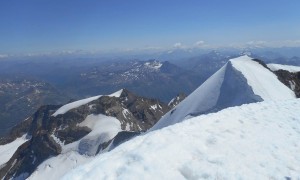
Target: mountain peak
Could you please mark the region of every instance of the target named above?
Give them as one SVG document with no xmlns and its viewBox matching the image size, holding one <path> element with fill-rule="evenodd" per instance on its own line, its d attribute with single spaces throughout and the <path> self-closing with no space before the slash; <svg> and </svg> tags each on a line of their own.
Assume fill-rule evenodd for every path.
<svg viewBox="0 0 300 180">
<path fill-rule="evenodd" d="M 292 91 L 279 81 L 276 75 L 273 73 L 262 64 L 259 62 L 255 61 L 250 57 L 246 55 L 240 57 L 233 59 L 232 58 L 229 62 L 233 65 L 234 69 L 242 73 L 242 75 L 246 78 L 247 82 L 247 84 L 251 87 L 255 94 L 259 96 L 264 100 L 279 100 L 296 97 L 295 96 L 295 95 L 293 91 Z"/>
<path fill-rule="evenodd" d="M 205 114 L 218 111 L 225 108 L 230 107 L 267 100 L 276 100 L 291 99 L 295 98 L 295 93 L 278 80 L 276 75 L 248 56 L 245 55 L 240 57 L 232 59 L 227 63 L 218 71 L 208 79 L 184 100 L 163 117 L 151 130 L 159 129 L 184 120 L 201 114 Z"/>
<path fill-rule="evenodd" d="M 89 103 L 90 102 L 95 100 L 101 97 L 103 95 L 99 95 L 91 97 L 84 99 L 83 99 L 69 103 L 63 106 L 56 111 L 52 116 L 54 116 L 54 117 L 58 115 L 63 114 L 67 112 L 72 109 L 76 108 Z M 113 97 L 120 97 L 123 91 L 123 89 L 122 89 L 118 91 L 116 91 L 116 92 L 109 95 L 106 96 Z"/>
<path fill-rule="evenodd" d="M 155 60 L 150 60 L 146 62 L 145 61 L 144 66 L 146 66 L 148 68 L 156 70 L 159 70 L 160 68 L 163 64 L 162 62 Z"/>
<path fill-rule="evenodd" d="M 229 60 L 229 62 L 244 61 L 251 61 L 254 59 L 252 58 L 246 54 L 243 55 Z"/>
</svg>

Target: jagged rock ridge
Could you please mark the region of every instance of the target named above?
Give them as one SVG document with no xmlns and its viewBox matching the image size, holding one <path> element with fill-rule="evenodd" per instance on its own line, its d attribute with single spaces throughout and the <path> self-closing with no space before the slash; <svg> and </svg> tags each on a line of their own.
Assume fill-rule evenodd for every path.
<svg viewBox="0 0 300 180">
<path fill-rule="evenodd" d="M 170 108 L 166 104 L 154 99 L 149 99 L 137 96 L 125 89 L 123 89 L 118 96 L 102 96 L 85 104 L 70 109 L 65 113 L 54 115 L 62 107 L 49 105 L 43 106 L 33 115 L 18 125 L 10 132 L 10 136 L 1 139 L 0 143 L 5 144 L 12 142 L 18 137 L 26 134 L 29 140 L 19 147 L 10 160 L 0 167 L 0 178 L 8 179 L 13 178 L 19 178 L 23 179 L 27 177 L 44 161 L 50 157 L 55 156 L 68 151 L 77 151 L 82 154 L 89 155 L 94 155 L 106 149 L 117 145 L 134 135 L 144 132 L 153 126 Z M 100 133 L 86 126 L 79 125 L 86 121 L 90 117 L 101 117 L 95 121 L 101 121 L 101 118 L 108 120 L 107 117 L 111 117 L 112 121 L 107 121 L 108 123 L 117 122 L 119 125 L 118 129 L 113 136 L 109 136 L 105 133 Z M 105 142 L 101 141 L 102 136 L 106 136 Z"/>
</svg>

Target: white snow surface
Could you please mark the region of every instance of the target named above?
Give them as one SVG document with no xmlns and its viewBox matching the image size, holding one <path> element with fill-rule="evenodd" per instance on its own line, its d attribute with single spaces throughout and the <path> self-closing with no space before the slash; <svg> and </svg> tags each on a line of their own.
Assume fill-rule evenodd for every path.
<svg viewBox="0 0 300 180">
<path fill-rule="evenodd" d="M 103 95 L 97 95 L 99 96 L 95 96 L 88 98 L 76 101 L 65 105 L 59 108 L 52 116 L 54 116 L 54 117 L 60 114 L 63 114 L 67 112 L 72 109 L 77 108 L 88 103 L 97 99 L 101 97 Z M 123 91 L 123 89 L 120 90 L 112 94 L 108 95 L 110 97 L 120 97 L 120 96 Z"/>
<path fill-rule="evenodd" d="M 62 153 L 66 153 L 72 151 L 76 151 L 80 153 L 85 155 L 94 156 L 97 152 L 98 146 L 101 144 L 106 142 L 110 140 L 116 136 L 118 132 L 122 131 L 120 121 L 114 117 L 107 116 L 100 114 L 96 115 L 92 114 L 87 116 L 85 120 L 79 124 L 78 125 L 78 126 L 83 127 L 85 126 L 90 128 L 92 131 L 81 139 L 72 143 L 62 146 Z"/>
<path fill-rule="evenodd" d="M 91 161 L 94 157 L 100 144 L 108 141 L 112 139 L 116 136 L 118 132 L 122 131 L 120 121 L 113 117 L 107 116 L 101 114 L 97 115 L 88 115 L 86 119 L 77 126 L 84 126 L 89 127 L 92 131 L 81 139 L 70 144 L 64 145 L 52 134 L 53 139 L 61 145 L 62 149 L 62 153 L 43 162 L 37 169 L 28 179 L 36 179 L 38 180 L 47 178 L 48 179 L 57 179 L 65 174 L 69 171 L 87 162 Z M 102 153 L 107 150 L 103 150 Z"/>
<path fill-rule="evenodd" d="M 277 64 L 267 64 L 268 67 L 273 71 L 281 70 L 285 70 L 291 72 L 300 72 L 300 66 L 285 65 Z"/>
<path fill-rule="evenodd" d="M 275 100 L 288 99 L 295 98 L 295 95 L 293 91 L 292 91 L 282 83 L 279 81 L 276 75 L 268 70 L 257 62 L 250 60 L 253 59 L 247 56 L 243 56 L 238 58 L 232 59 L 230 61 L 234 68 L 241 72 L 245 77 L 246 78 L 248 83 L 252 88 L 255 94 L 258 95 L 265 100 Z"/>
<path fill-rule="evenodd" d="M 32 180 L 51 179 L 58 179 L 64 175 L 69 171 L 81 165 L 90 161 L 93 157 L 84 156 L 77 153 L 77 152 L 72 151 L 64 154 L 61 154 L 55 157 L 53 157 L 45 161 L 40 165 L 38 167 L 34 172 L 28 179 Z"/>
<path fill-rule="evenodd" d="M 26 134 L 21 137 L 18 138 L 12 142 L 4 145 L 0 145 L 0 166 L 8 162 L 13 155 L 19 147 L 27 141 L 29 140 L 26 138 Z"/>
<path fill-rule="evenodd" d="M 217 103 L 220 92 L 220 89 L 224 78 L 226 67 L 226 65 L 223 67 L 213 75 L 199 87 L 185 99 L 180 103 L 172 110 L 164 115 L 150 130 L 160 129 L 161 128 L 181 121 L 185 119 L 190 113 L 198 111 L 204 111 L 208 110 L 212 107 Z"/>
<path fill-rule="evenodd" d="M 300 179 L 300 155 L 299 151 L 300 147 L 300 99 L 291 99 L 293 100 L 267 101 L 228 108 L 218 112 L 199 116 L 162 129 L 150 132 L 126 142 L 109 152 L 97 156 L 89 162 L 67 173 L 63 178 L 75 180 L 84 179 L 180 179 L 289 179 Z"/>
<path fill-rule="evenodd" d="M 221 68 L 185 99 L 169 112 L 162 117 L 150 130 L 150 131 L 162 128 L 182 121 L 191 117 L 212 112 L 215 112 L 224 108 L 266 100 L 277 100 L 292 99 L 296 98 L 294 92 L 287 87 L 277 79 L 276 75 L 258 63 L 254 61 L 249 57 L 245 55 L 231 60 Z"/>
</svg>

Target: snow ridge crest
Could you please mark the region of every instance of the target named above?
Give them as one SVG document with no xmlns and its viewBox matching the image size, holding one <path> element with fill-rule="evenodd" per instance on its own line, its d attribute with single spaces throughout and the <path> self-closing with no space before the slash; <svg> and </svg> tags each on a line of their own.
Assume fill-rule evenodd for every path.
<svg viewBox="0 0 300 180">
<path fill-rule="evenodd" d="M 255 61 L 250 56 L 245 55 L 240 57 L 232 59 L 208 79 L 184 100 L 180 103 L 163 117 L 160 120 L 151 130 L 159 129 L 185 120 L 199 115 L 214 112 L 216 112 L 225 108 L 263 101 L 292 99 L 296 98 L 294 92 L 287 87 L 278 80 L 276 75 L 271 72 L 271 71 Z"/>
</svg>

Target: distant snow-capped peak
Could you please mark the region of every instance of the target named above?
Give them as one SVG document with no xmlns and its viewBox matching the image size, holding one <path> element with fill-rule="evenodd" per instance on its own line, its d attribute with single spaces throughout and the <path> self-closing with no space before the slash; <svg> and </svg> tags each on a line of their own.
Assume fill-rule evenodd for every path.
<svg viewBox="0 0 300 180">
<path fill-rule="evenodd" d="M 153 60 L 155 61 L 149 61 L 143 64 L 147 67 L 150 68 L 157 70 L 163 65 L 160 61 L 159 61 Z"/>
</svg>

